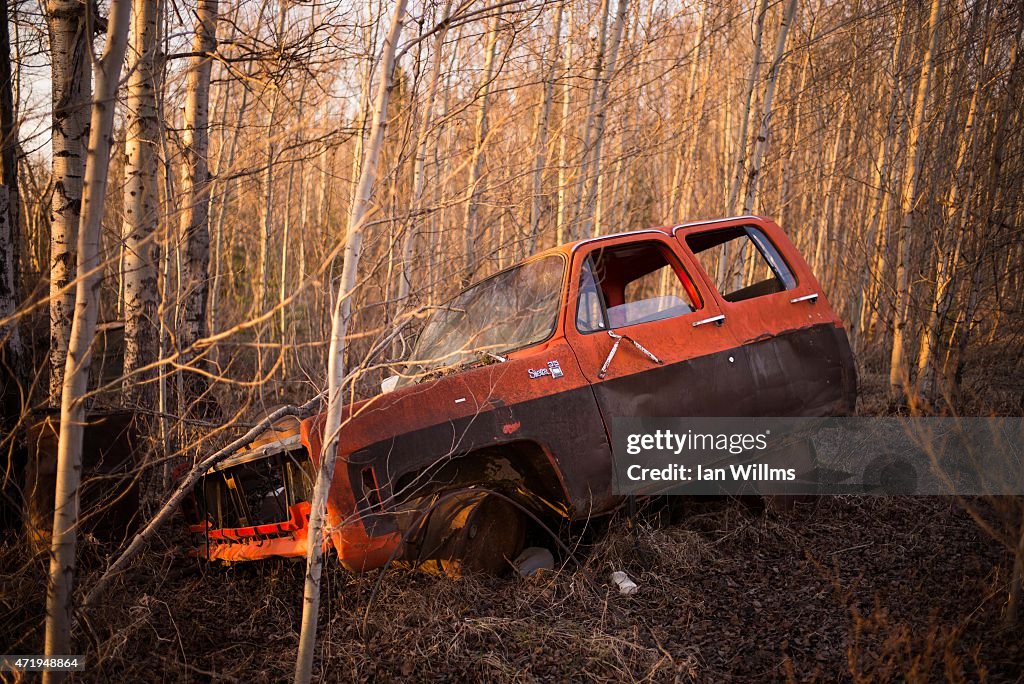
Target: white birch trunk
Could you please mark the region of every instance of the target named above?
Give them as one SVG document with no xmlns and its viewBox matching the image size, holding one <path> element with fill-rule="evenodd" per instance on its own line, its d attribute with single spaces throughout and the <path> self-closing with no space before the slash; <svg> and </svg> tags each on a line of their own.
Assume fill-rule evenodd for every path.
<svg viewBox="0 0 1024 684">
<path fill-rule="evenodd" d="M 185 104 L 183 142 L 184 146 L 180 195 L 183 199 L 181 227 L 185 242 L 185 257 L 183 265 L 182 318 L 179 334 L 180 348 L 187 350 L 207 334 L 207 311 L 209 296 L 209 261 L 210 257 L 209 208 L 210 177 L 208 163 L 209 141 L 209 95 L 212 64 L 211 56 L 217 45 L 218 0 L 198 0 L 196 11 L 196 27 L 193 43 L 194 56 L 190 58 Z M 187 373 L 183 380 L 184 396 L 179 396 L 179 403 L 191 401 L 204 393 L 207 384 L 200 374 Z M 192 361 L 193 351 L 186 351 L 181 359 L 186 362 Z"/>
<path fill-rule="evenodd" d="M 345 398 L 344 391 L 346 336 L 351 314 L 352 296 L 356 283 L 364 228 L 370 206 L 370 198 L 374 188 L 387 119 L 389 99 L 394 77 L 396 45 L 400 37 L 407 0 L 397 0 L 390 27 L 382 48 L 380 76 L 372 116 L 372 127 L 367 143 L 345 241 L 343 268 L 333 315 L 328 361 L 328 407 L 323 436 L 323 447 L 311 502 L 302 622 L 295 671 L 295 684 L 307 684 L 311 677 L 319 611 L 321 577 L 323 561 L 323 539 L 327 497 L 334 475 Z"/>
<path fill-rule="evenodd" d="M 156 360 L 158 352 L 157 325 L 157 283 L 153 239 L 157 226 L 157 209 L 156 186 L 157 168 L 156 145 L 159 138 L 159 122 L 156 103 L 156 82 L 157 20 L 158 0 L 133 0 L 133 14 L 128 55 L 129 80 L 127 105 L 125 114 L 126 148 L 123 237 L 124 243 L 124 305 L 125 325 L 122 406 L 152 409 L 154 393 L 150 383 L 152 372 L 138 373 L 140 369 Z"/>
<path fill-rule="evenodd" d="M 937 349 L 940 332 L 951 305 L 953 290 L 953 274 L 959 262 L 965 234 L 968 227 L 968 210 L 962 204 L 969 201 L 974 185 L 977 151 L 974 143 L 977 133 L 976 115 L 978 103 L 978 88 L 973 88 L 957 151 L 953 174 L 945 203 L 946 210 L 942 217 L 935 268 L 933 297 L 927 320 L 921 332 L 917 361 L 919 393 L 925 401 L 933 404 L 938 387 L 937 378 Z M 980 74 L 986 72 L 989 57 L 988 34 L 986 35 L 981 62 Z M 956 117 L 953 117 L 951 129 L 956 125 Z M 968 161 L 968 150 L 974 151 Z M 947 246 L 952 237 L 952 250 Z M 961 185 L 967 186 L 961 194 Z"/>
<path fill-rule="evenodd" d="M 740 129 L 737 143 L 738 151 L 735 174 L 730 185 L 727 203 L 727 213 L 731 214 L 735 213 L 742 181 L 746 165 L 746 151 L 750 114 L 752 106 L 752 97 L 760 69 L 763 29 L 768 8 L 768 0 L 760 0 L 756 12 L 753 39 L 753 51 L 751 65 L 744 92 L 744 100 L 740 123 Z"/>
<path fill-rule="evenodd" d="M 597 114 L 596 105 L 600 90 L 607 45 L 607 28 L 610 0 L 600 0 L 596 53 L 590 75 L 591 86 L 588 95 L 586 114 L 583 124 L 580 167 L 576 185 L 574 208 L 568 233 L 568 240 L 576 239 L 582 235 L 579 226 L 589 185 L 588 182 L 591 171 L 590 164 L 592 158 L 593 134 Z"/>
<path fill-rule="evenodd" d="M 628 8 L 628 0 L 618 0 L 611 38 L 608 48 L 607 63 L 602 67 L 595 101 L 592 160 L 588 166 L 590 171 L 585 199 L 581 210 L 582 226 L 579 234 L 585 236 L 594 233 L 595 217 L 595 208 L 602 171 L 602 152 L 605 128 L 607 123 L 607 105 L 611 82 L 615 72 L 618 52 L 622 37 Z"/>
<path fill-rule="evenodd" d="M 423 219 L 421 214 L 425 184 L 426 163 L 430 128 L 433 122 L 433 113 L 443 62 L 443 47 L 447 32 L 447 24 L 452 0 L 448 0 L 444 9 L 442 18 L 443 26 L 435 37 L 430 76 L 416 139 L 416 149 L 413 174 L 413 195 L 409 213 L 410 217 L 402 247 L 402 260 L 401 273 L 397 297 L 398 311 L 405 305 L 411 290 L 413 259 L 420 224 Z"/>
<path fill-rule="evenodd" d="M 212 61 L 210 56 L 216 48 L 218 0 L 199 0 L 196 11 L 196 29 L 192 46 L 194 55 L 190 58 L 184 111 L 183 154 L 180 194 L 182 198 L 181 229 L 186 241 L 186 252 L 183 268 L 185 294 L 183 336 L 183 345 L 190 345 L 205 335 L 205 310 L 207 305 L 209 250 L 209 234 L 208 197 L 210 189 L 209 162 L 209 98 Z"/>
<path fill-rule="evenodd" d="M 532 172 L 532 188 L 529 242 L 529 254 L 536 250 L 542 210 L 543 176 L 546 165 L 551 109 L 554 93 L 554 82 L 555 72 L 559 61 L 558 57 L 561 29 L 565 0 L 563 0 L 557 5 L 551 41 L 548 50 L 550 62 L 545 70 L 541 101 L 538 110 L 534 139 L 534 164 Z"/>
<path fill-rule="evenodd" d="M 130 0 L 111 0 L 106 43 L 103 55 L 95 64 L 96 93 L 91 110 L 90 133 L 85 170 L 81 219 L 78 231 L 78 275 L 75 292 L 75 306 L 62 391 L 56 484 L 45 632 L 45 652 L 48 657 L 72 654 L 71 635 L 72 591 L 76 565 L 76 548 L 79 511 L 79 491 L 82 469 L 82 440 L 89 367 L 99 308 L 99 288 L 103 273 L 101 258 L 101 223 L 107 186 L 113 124 L 119 80 L 126 49 L 131 6 Z M 44 682 L 62 681 L 65 673 L 49 671 L 44 674 Z"/>
<path fill-rule="evenodd" d="M 919 183 L 922 167 L 922 147 L 920 143 L 929 96 L 940 34 L 939 25 L 943 8 L 943 0 L 932 0 L 929 21 L 930 38 L 923 56 L 913 119 L 909 128 L 906 155 L 906 169 L 904 173 L 901 200 L 902 223 L 898 237 L 895 310 L 893 314 L 892 345 L 889 380 L 891 400 L 895 401 L 909 389 L 909 375 L 904 356 L 904 339 L 906 331 L 909 302 L 909 277 L 914 213 L 919 197 Z"/>
<path fill-rule="evenodd" d="M 77 0 L 48 0 L 47 5 L 47 20 L 52 64 L 51 73 L 52 97 L 52 175 L 54 188 L 51 201 L 50 222 L 50 362 L 49 403 L 54 408 L 59 406 L 75 301 L 74 282 L 76 275 L 77 251 L 77 232 L 80 216 L 85 155 L 88 135 L 91 80 L 86 34 L 85 5 Z"/>
<path fill-rule="evenodd" d="M 477 216 L 477 200 L 484 162 L 484 148 L 488 134 L 488 115 L 489 95 L 493 78 L 493 68 L 498 36 L 499 18 L 495 17 L 492 21 L 486 42 L 482 81 L 477 91 L 477 97 L 481 100 L 477 116 L 474 144 L 470 162 L 468 183 L 466 193 L 464 222 L 465 236 L 464 248 L 465 258 L 464 282 L 470 282 L 477 267 L 476 248 Z"/>
<path fill-rule="evenodd" d="M 557 212 L 556 221 L 556 244 L 561 244 L 566 241 L 568 237 L 566 229 L 568 194 L 568 136 L 572 97 L 572 82 L 570 76 L 572 72 L 572 9 L 571 4 L 566 10 L 567 36 L 562 71 L 562 90 L 561 133 L 559 143 L 558 176 Z"/>
<path fill-rule="evenodd" d="M 754 204 L 759 188 L 761 176 L 761 168 L 767 148 L 771 127 L 772 110 L 777 80 L 783 62 L 788 32 L 796 11 L 797 0 L 788 0 L 783 12 L 772 63 L 768 73 L 761 123 L 751 161 L 748 177 L 748 187 L 742 213 L 749 214 L 753 211 Z"/>
</svg>

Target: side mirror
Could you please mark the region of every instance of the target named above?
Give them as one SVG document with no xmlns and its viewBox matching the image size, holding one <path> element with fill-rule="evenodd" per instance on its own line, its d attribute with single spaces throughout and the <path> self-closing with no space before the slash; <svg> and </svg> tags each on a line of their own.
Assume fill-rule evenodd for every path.
<svg viewBox="0 0 1024 684">
<path fill-rule="evenodd" d="M 381 393 L 384 394 L 388 393 L 396 389 L 400 378 L 398 375 L 392 375 L 383 380 L 381 384 Z"/>
</svg>

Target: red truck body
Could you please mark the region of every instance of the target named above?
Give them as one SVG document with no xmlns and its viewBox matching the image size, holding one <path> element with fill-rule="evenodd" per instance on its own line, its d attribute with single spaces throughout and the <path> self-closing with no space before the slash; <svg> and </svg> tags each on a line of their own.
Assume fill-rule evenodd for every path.
<svg viewBox="0 0 1024 684">
<path fill-rule="evenodd" d="M 356 571 L 379 567 L 391 559 L 421 560 L 452 553 L 437 534 L 430 541 L 420 510 L 446 492 L 478 486 L 502 491 L 539 515 L 555 512 L 571 520 L 608 513 L 622 502 L 612 491 L 613 459 L 609 430 L 613 417 L 818 416 L 851 414 L 855 409 L 856 379 L 853 358 L 843 325 L 828 303 L 808 265 L 775 222 L 747 216 L 582 240 L 547 250 L 481 282 L 460 295 L 442 323 L 422 332 L 434 350 L 444 347 L 451 329 L 469 328 L 479 293 L 490 287 L 501 305 L 531 312 L 528 316 L 501 314 L 492 334 L 469 335 L 482 343 L 439 363 L 411 362 L 397 389 L 347 407 L 340 436 L 339 458 L 328 502 L 330 542 L 344 566 Z M 323 415 L 277 426 L 280 432 L 220 465 L 204 500 L 203 522 L 192 526 L 204 556 L 229 561 L 305 555 L 308 480 L 321 455 Z M 282 462 L 277 521 L 235 527 L 224 517 L 209 513 L 217 506 L 209 491 L 225 499 L 231 470 L 256 461 L 273 451 Z M 288 487 L 289 469 L 307 479 L 306 485 Z M 531 293 L 521 300 L 506 291 L 515 287 Z M 513 542 L 502 547 L 502 553 L 515 553 Z M 431 556 L 430 545 L 447 549 Z"/>
</svg>

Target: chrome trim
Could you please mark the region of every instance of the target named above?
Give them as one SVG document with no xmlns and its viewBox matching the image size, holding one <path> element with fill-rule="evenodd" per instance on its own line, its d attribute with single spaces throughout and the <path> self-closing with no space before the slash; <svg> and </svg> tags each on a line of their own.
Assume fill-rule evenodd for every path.
<svg viewBox="0 0 1024 684">
<path fill-rule="evenodd" d="M 724 322 L 725 318 L 725 314 L 720 314 L 693 323 L 692 326 L 697 327 L 705 324 L 714 322 L 720 325 Z"/>
<path fill-rule="evenodd" d="M 819 297 L 819 293 L 814 293 L 791 299 L 790 303 L 794 304 L 806 301 L 816 302 Z"/>
<path fill-rule="evenodd" d="M 628 231 L 586 239 L 576 242 L 571 249 L 573 254 L 582 246 L 598 241 L 621 237 L 629 235 L 656 234 L 671 237 L 671 235 L 660 229 L 641 229 L 643 230 Z"/>
<path fill-rule="evenodd" d="M 726 222 L 744 219 L 763 220 L 763 217 L 752 215 L 739 215 L 741 216 L 736 216 L 714 219 L 685 223 L 673 227 L 671 234 L 673 237 L 677 231 L 682 228 L 704 225 Z"/>
</svg>

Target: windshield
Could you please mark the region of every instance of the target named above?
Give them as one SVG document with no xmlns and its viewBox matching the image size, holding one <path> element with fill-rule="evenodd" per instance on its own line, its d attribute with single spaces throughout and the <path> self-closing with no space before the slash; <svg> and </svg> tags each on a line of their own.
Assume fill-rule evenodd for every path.
<svg viewBox="0 0 1024 684">
<path fill-rule="evenodd" d="M 550 256 L 506 270 L 467 289 L 429 317 L 402 374 L 400 385 L 407 385 L 438 369 L 462 365 L 488 359 L 490 354 L 496 355 L 542 341 L 549 337 L 556 325 L 563 271 L 563 258 Z"/>
</svg>

